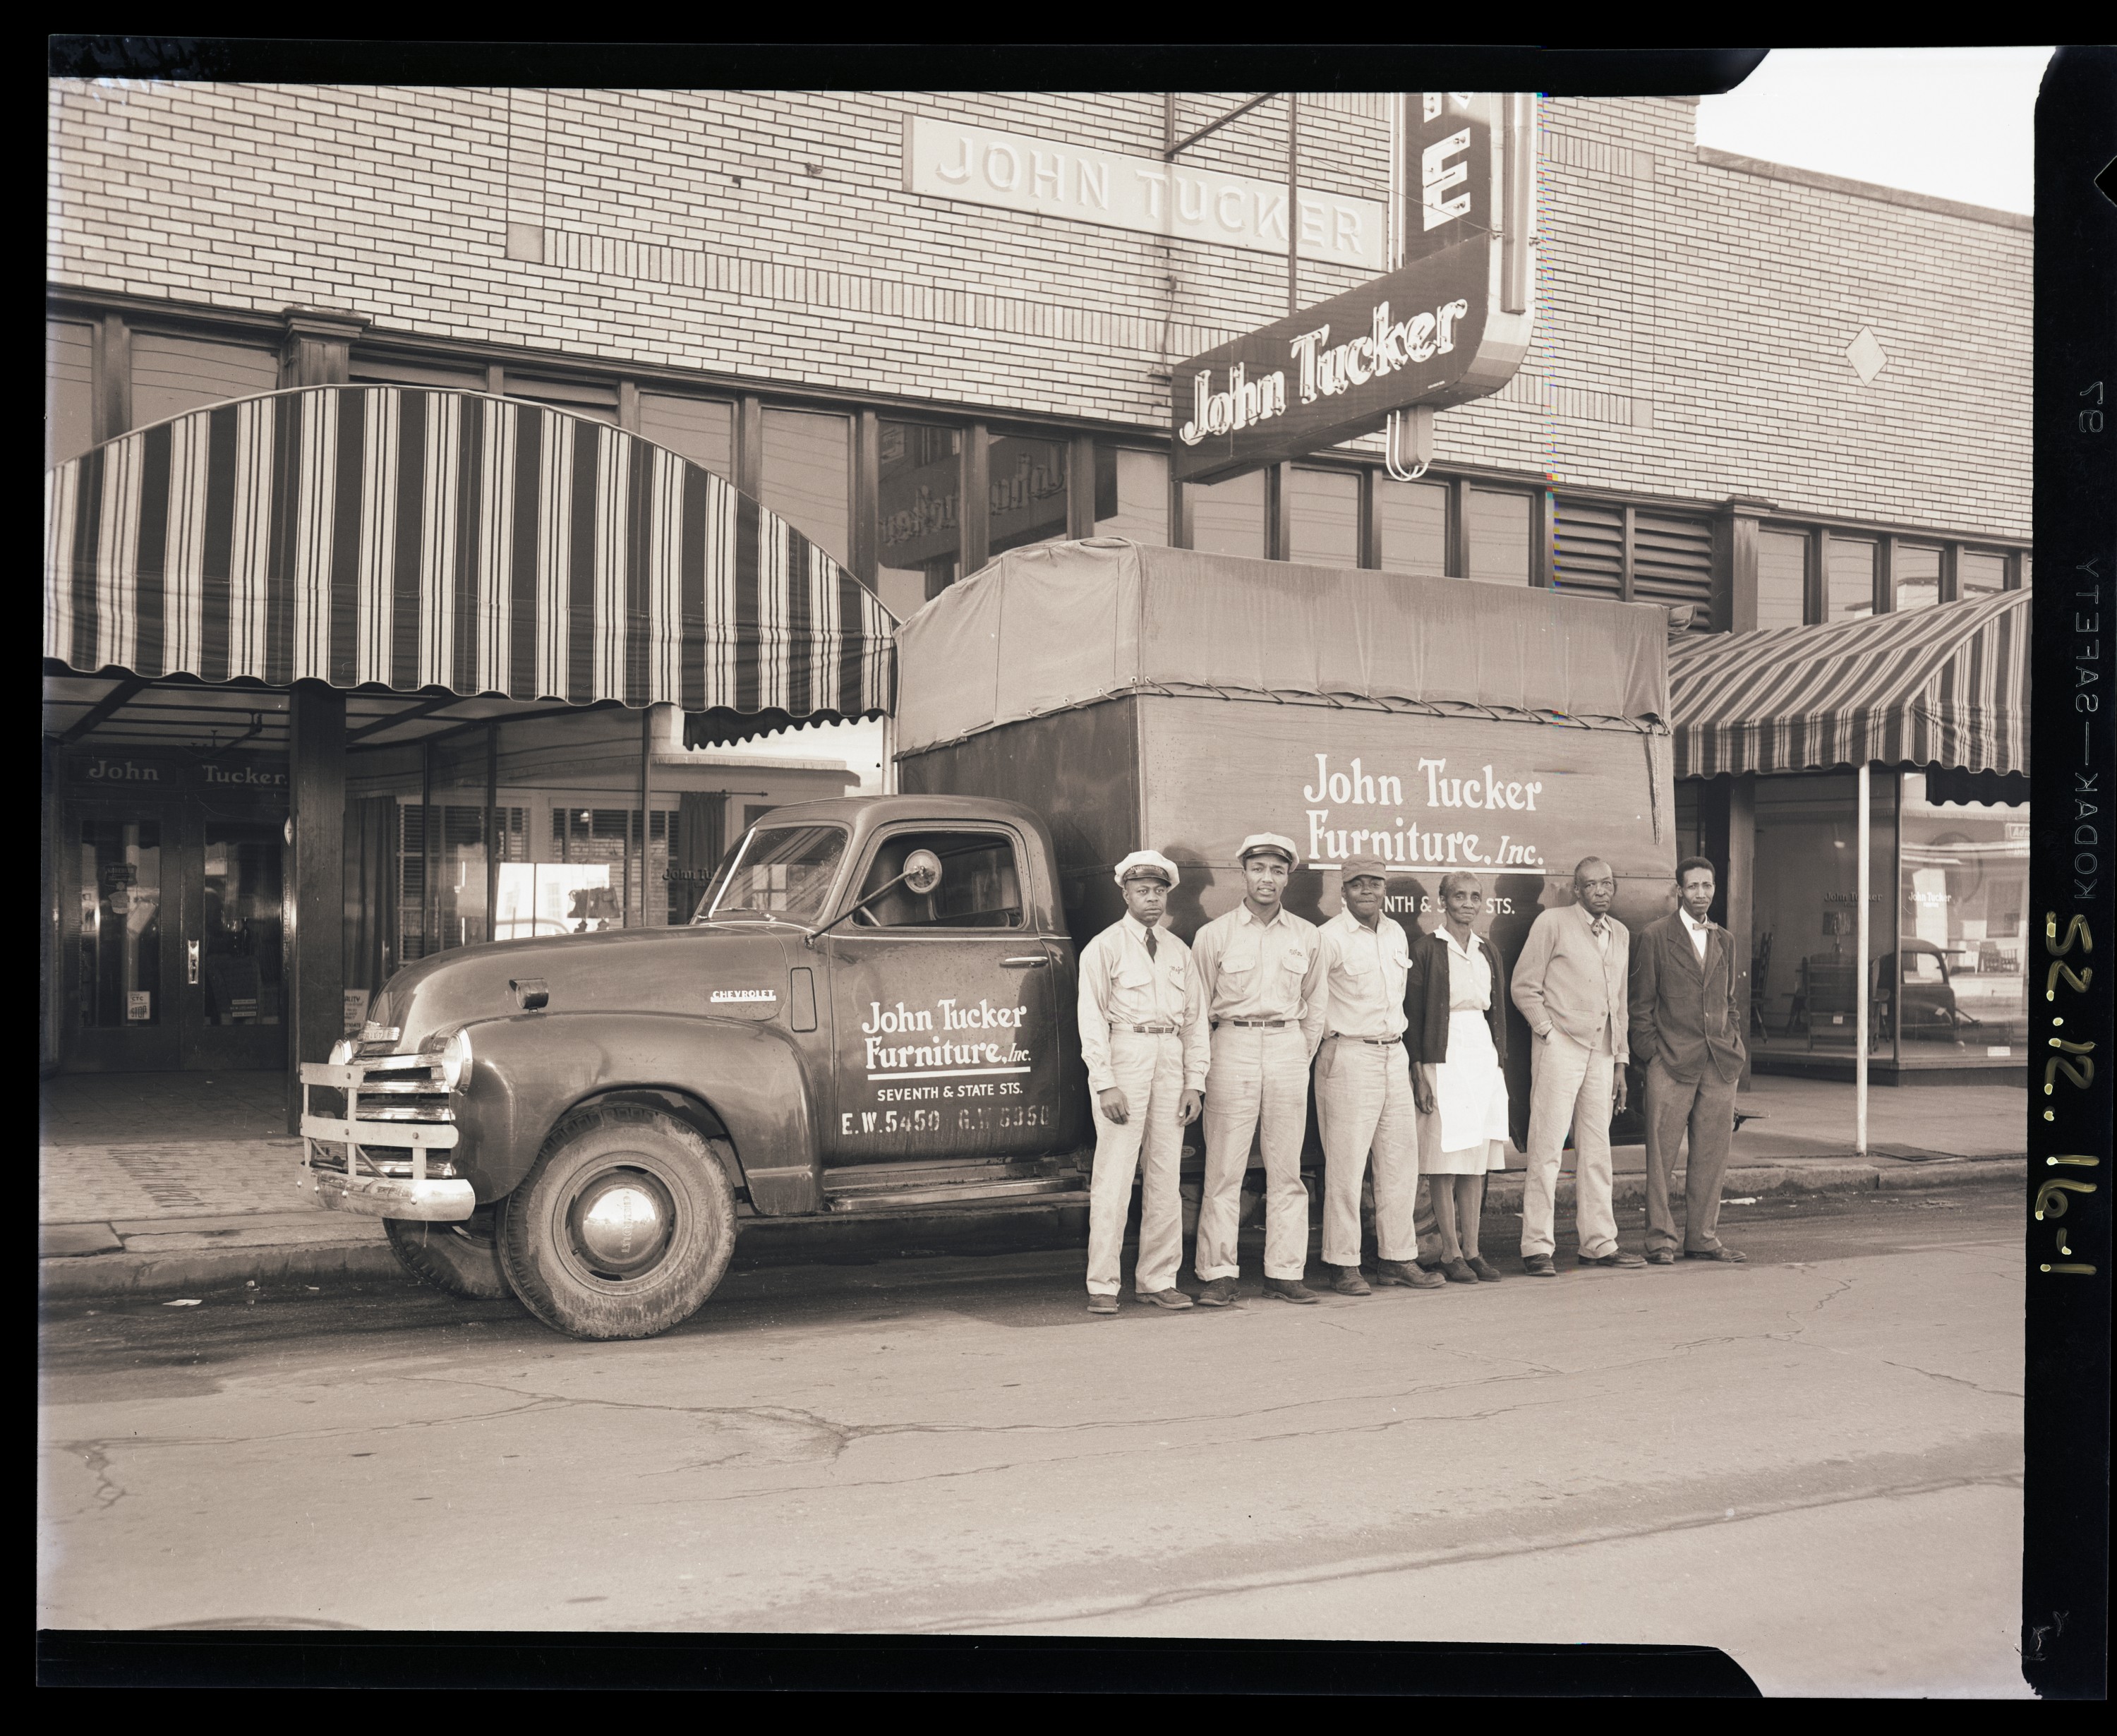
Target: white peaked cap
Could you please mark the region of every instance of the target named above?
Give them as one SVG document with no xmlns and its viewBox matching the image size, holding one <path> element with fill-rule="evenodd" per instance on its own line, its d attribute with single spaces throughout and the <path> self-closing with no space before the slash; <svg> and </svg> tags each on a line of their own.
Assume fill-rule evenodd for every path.
<svg viewBox="0 0 2117 1736">
<path fill-rule="evenodd" d="M 1237 854 L 1236 862 L 1238 866 L 1252 854 L 1265 850 L 1275 851 L 1284 855 L 1290 866 L 1299 866 L 1300 855 L 1293 840 L 1280 834 L 1261 833 L 1248 836 L 1243 841 Z"/>
<path fill-rule="evenodd" d="M 1114 878 L 1121 886 L 1132 871 L 1142 868 L 1156 870 L 1166 876 L 1169 885 L 1173 888 L 1181 881 L 1178 866 L 1169 857 L 1156 851 L 1146 849 L 1131 852 L 1117 864 L 1114 871 Z"/>
</svg>

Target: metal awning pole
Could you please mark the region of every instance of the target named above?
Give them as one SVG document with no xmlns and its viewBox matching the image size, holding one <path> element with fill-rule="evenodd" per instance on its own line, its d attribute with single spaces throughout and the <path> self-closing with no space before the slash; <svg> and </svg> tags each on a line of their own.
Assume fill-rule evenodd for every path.
<svg viewBox="0 0 2117 1736">
<path fill-rule="evenodd" d="M 1868 1062 L 1867 1026 L 1870 998 L 1868 962 L 1870 921 L 1869 889 L 1870 866 L 1870 768 L 1863 761 L 1857 772 L 1856 823 L 1858 830 L 1857 856 L 1856 1019 L 1856 1155 L 1863 1157 L 1867 1154 Z"/>
</svg>

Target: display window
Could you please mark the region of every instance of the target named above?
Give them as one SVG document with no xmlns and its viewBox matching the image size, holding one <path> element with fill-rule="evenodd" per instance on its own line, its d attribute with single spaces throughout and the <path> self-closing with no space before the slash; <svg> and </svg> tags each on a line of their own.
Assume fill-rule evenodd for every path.
<svg viewBox="0 0 2117 1736">
<path fill-rule="evenodd" d="M 2027 805 L 1930 803 L 1925 773 L 1903 774 L 1896 955 L 1884 975 L 1895 1002 L 1884 1013 L 1905 1062 L 2022 1059 L 2027 1047 L 2027 910 L 2030 819 Z"/>
<path fill-rule="evenodd" d="M 1859 903 L 1856 778 L 1850 772 L 1758 778 L 1755 788 L 1751 995 L 1764 1040 L 1774 1047 L 1850 1056 L 1856 1049 L 1858 982 L 1861 965 L 1857 939 Z M 1893 967 L 1896 930 L 1890 918 L 1896 829 L 1896 779 L 1879 773 L 1871 776 L 1868 884 L 1869 1054 L 1888 1052 L 1879 989 Z"/>
</svg>

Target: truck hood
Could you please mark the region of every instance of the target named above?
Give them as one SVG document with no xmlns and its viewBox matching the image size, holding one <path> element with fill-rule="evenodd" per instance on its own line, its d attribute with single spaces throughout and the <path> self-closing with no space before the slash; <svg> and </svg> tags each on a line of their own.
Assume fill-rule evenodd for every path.
<svg viewBox="0 0 2117 1736">
<path fill-rule="evenodd" d="M 371 1018 L 399 1032 L 393 1047 L 402 1052 L 415 1050 L 428 1038 L 464 1024 L 519 1016 L 524 1011 L 519 983 L 542 984 L 548 1015 L 603 1010 L 757 1019 L 773 1018 L 785 1004 L 790 949 L 803 951 L 800 930 L 758 924 L 605 930 L 594 934 L 505 941 L 450 950 L 406 967 L 393 977 Z"/>
</svg>

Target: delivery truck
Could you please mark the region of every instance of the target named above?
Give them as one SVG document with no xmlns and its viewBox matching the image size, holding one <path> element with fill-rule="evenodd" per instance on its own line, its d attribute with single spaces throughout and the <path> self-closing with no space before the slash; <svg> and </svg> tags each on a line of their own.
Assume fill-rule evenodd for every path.
<svg viewBox="0 0 2117 1736">
<path fill-rule="evenodd" d="M 1301 848 L 1288 903 L 1312 921 L 1335 912 L 1337 864 L 1362 852 L 1390 862 L 1390 907 L 1406 925 L 1433 926 L 1441 875 L 1466 867 L 1486 877 L 1492 940 L 1510 958 L 1541 907 L 1568 896 L 1572 862 L 1593 852 L 1617 869 L 1619 916 L 1635 926 L 1669 908 L 1675 858 L 1662 610 L 1446 579 L 1320 569 L 1095 540 L 1013 550 L 931 603 L 899 631 L 895 793 L 799 805 L 761 816 L 726 852 L 688 926 L 505 941 L 447 952 L 401 971 L 383 990 L 361 1035 L 303 1069 L 303 1186 L 323 1204 L 381 1217 L 408 1271 L 458 1294 L 514 1297 L 547 1325 L 581 1337 L 644 1337 L 688 1318 L 718 1285 L 743 1225 L 764 1220 L 929 1220 L 1083 1201 L 1093 1139 L 1075 1014 L 1077 949 L 1121 912 L 1112 866 L 1135 847 L 1157 847 L 1182 867 L 1169 925 L 1185 938 L 1242 896 L 1234 852 L 1249 832 L 1280 831 Z M 1512 1081 L 1520 1134 L 1527 1078 Z"/>
</svg>

